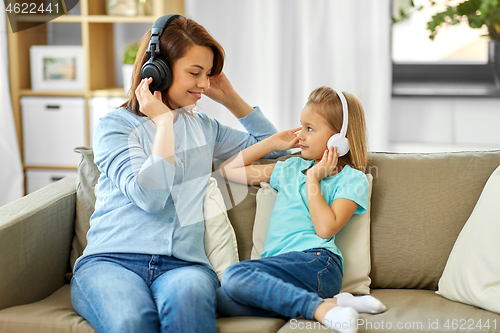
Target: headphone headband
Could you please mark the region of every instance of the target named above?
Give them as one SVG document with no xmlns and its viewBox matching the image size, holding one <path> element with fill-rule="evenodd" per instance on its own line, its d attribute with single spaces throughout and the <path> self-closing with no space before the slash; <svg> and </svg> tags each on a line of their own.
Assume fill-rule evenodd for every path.
<svg viewBox="0 0 500 333">
<path fill-rule="evenodd" d="M 160 38 L 170 23 L 174 20 L 181 18 L 181 15 L 173 14 L 162 16 L 155 21 L 151 29 L 151 39 L 146 53 L 150 56 L 149 60 L 141 67 L 141 78 L 154 78 L 149 87 L 151 92 L 156 90 L 161 91 L 168 89 L 168 88 L 172 82 L 173 78 L 171 67 L 166 59 L 161 53 Z"/>
<path fill-rule="evenodd" d="M 171 14 L 169 15 L 165 15 L 157 19 L 154 23 L 151 30 L 151 40 L 149 44 L 147 52 L 150 56 L 155 57 L 161 55 L 160 42 L 160 38 L 164 31 L 167 27 L 169 23 L 176 19 L 180 18 L 180 15 L 176 14 Z"/>
<path fill-rule="evenodd" d="M 335 134 L 330 137 L 327 143 L 327 148 L 333 147 L 337 147 L 337 151 L 340 157 L 348 153 L 350 149 L 348 139 L 347 141 L 346 135 L 348 123 L 348 106 L 347 101 L 344 95 L 341 91 L 332 88 L 336 93 L 339 97 L 341 101 L 343 113 L 343 122 L 342 127 L 340 133 Z"/>
<path fill-rule="evenodd" d="M 335 89 L 331 88 L 337 93 L 341 101 L 343 113 L 343 122 L 342 127 L 340 133 L 342 137 L 346 137 L 346 135 L 348 124 L 348 108 L 347 101 L 344 95 L 340 90 Z"/>
</svg>

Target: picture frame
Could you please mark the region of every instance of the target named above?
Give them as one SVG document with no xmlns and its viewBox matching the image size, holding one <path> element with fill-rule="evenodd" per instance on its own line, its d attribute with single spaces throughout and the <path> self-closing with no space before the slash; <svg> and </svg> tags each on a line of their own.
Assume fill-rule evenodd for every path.
<svg viewBox="0 0 500 333">
<path fill-rule="evenodd" d="M 85 84 L 83 50 L 83 46 L 67 46 L 45 45 L 35 45 L 30 48 L 31 85 L 33 91 L 66 90 L 85 90 Z"/>
</svg>

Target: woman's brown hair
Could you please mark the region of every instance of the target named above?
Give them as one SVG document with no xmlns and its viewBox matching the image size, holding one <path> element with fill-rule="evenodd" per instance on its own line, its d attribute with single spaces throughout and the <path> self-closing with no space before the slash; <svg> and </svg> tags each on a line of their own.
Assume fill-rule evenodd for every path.
<svg viewBox="0 0 500 333">
<path fill-rule="evenodd" d="M 160 39 L 161 56 L 167 60 L 171 67 L 176 61 L 184 56 L 193 45 L 210 47 L 214 54 L 213 65 L 210 76 L 218 76 L 222 71 L 225 55 L 223 48 L 208 32 L 204 27 L 192 20 L 181 17 L 168 24 Z M 151 28 L 145 34 L 141 40 L 133 70 L 131 87 L 129 93 L 129 100 L 121 106 L 140 116 L 144 116 L 139 109 L 139 104 L 135 94 L 135 90 L 142 80 L 141 75 L 141 70 L 144 64 L 149 60 L 150 56 L 146 53 L 151 37 Z M 167 94 L 162 92 L 162 100 L 168 107 L 172 109 L 167 98 Z"/>
<path fill-rule="evenodd" d="M 346 136 L 349 142 L 350 149 L 348 153 L 339 159 L 342 164 L 346 164 L 361 171 L 365 172 L 368 160 L 365 117 L 363 108 L 359 100 L 355 95 L 343 92 L 348 104 L 348 126 Z M 332 88 L 323 86 L 314 90 L 310 95 L 306 104 L 308 106 L 314 106 L 316 111 L 326 120 L 326 123 L 334 133 L 339 133 L 342 127 L 343 121 L 343 113 L 341 101 L 337 94 Z"/>
</svg>

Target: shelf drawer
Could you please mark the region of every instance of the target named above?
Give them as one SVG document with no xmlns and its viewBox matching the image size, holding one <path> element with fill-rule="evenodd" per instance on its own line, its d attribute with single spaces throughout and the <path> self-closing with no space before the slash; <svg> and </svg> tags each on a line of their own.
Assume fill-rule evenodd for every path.
<svg viewBox="0 0 500 333">
<path fill-rule="evenodd" d="M 28 194 L 33 192 L 39 189 L 52 183 L 60 180 L 66 177 L 70 177 L 77 178 L 77 171 L 69 170 L 39 170 L 33 169 L 26 171 L 26 185 Z M 76 187 L 76 180 L 75 185 Z"/>
<path fill-rule="evenodd" d="M 76 147 L 85 145 L 85 98 L 61 98 L 39 97 L 23 97 L 21 100 L 23 131 L 24 153 L 24 163 L 27 165 L 77 167 L 81 156 L 72 150 Z"/>
</svg>

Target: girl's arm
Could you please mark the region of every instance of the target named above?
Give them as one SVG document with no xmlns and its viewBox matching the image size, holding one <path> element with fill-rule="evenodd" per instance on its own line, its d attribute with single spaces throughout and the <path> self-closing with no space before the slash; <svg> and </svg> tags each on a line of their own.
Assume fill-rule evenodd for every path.
<svg viewBox="0 0 500 333">
<path fill-rule="evenodd" d="M 313 167 L 307 171 L 306 180 L 306 187 L 310 216 L 317 235 L 324 239 L 329 239 L 339 232 L 349 220 L 357 209 L 358 204 L 351 200 L 342 198 L 335 199 L 330 206 L 326 202 L 322 194 L 319 182 L 322 178 L 329 176 L 335 170 L 338 159 L 337 147 L 328 149 L 324 154 L 322 160 Z"/>
<path fill-rule="evenodd" d="M 254 162 L 273 151 L 278 150 L 285 150 L 296 146 L 298 139 L 295 134 L 301 127 L 285 131 L 275 134 L 270 137 L 259 142 L 245 149 L 224 162 L 219 168 L 219 173 L 224 177 L 235 182 L 253 185 L 257 185 L 262 181 L 269 182 L 274 168 L 275 164 L 261 165 L 252 165 Z"/>
</svg>

